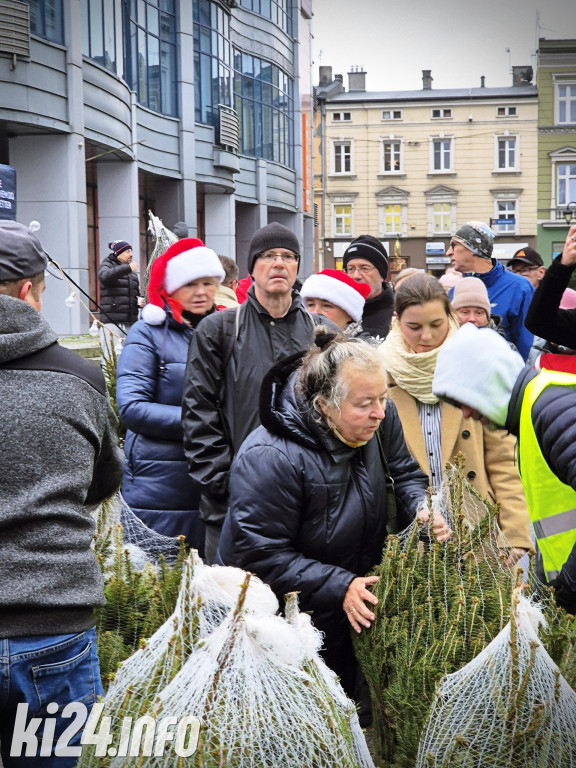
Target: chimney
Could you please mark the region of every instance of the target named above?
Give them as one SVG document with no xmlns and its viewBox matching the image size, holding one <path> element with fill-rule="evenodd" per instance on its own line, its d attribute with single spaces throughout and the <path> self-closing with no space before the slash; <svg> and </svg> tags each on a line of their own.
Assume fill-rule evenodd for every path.
<svg viewBox="0 0 576 768">
<path fill-rule="evenodd" d="M 428 90 L 432 89 L 432 83 L 433 79 L 431 75 L 431 70 L 422 70 L 422 75 L 423 89 Z"/>
<path fill-rule="evenodd" d="M 344 77 L 342 74 L 335 74 L 334 76 L 334 80 L 340 82 L 343 86 Z"/>
<path fill-rule="evenodd" d="M 481 80 L 480 88 L 485 88 L 485 76 L 481 76 L 480 80 Z"/>
<path fill-rule="evenodd" d="M 332 81 L 332 66 L 319 66 L 319 85 L 324 86 L 329 85 Z"/>
<path fill-rule="evenodd" d="M 348 87 L 349 91 L 366 91 L 366 73 L 361 65 L 351 67 L 351 69 L 348 73 Z"/>
<path fill-rule="evenodd" d="M 520 87 L 530 85 L 532 81 L 533 75 L 533 68 L 530 66 L 523 65 L 525 66 L 513 66 L 512 69 L 513 81 L 512 85 L 515 87 Z"/>
</svg>

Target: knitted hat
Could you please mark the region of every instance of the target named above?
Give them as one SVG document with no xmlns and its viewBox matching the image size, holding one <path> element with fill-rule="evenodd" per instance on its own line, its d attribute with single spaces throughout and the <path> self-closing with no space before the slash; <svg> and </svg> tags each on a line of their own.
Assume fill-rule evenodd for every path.
<svg viewBox="0 0 576 768">
<path fill-rule="evenodd" d="M 530 247 L 525 247 L 517 251 L 507 265 L 511 267 L 515 261 L 518 264 L 526 264 L 529 266 L 544 266 L 542 258 L 536 250 Z"/>
<path fill-rule="evenodd" d="M 171 307 L 174 317 L 178 322 L 181 318 L 181 306 L 170 296 L 179 288 L 199 278 L 216 277 L 220 283 L 224 280 L 225 273 L 216 253 L 205 246 L 201 240 L 194 238 L 183 238 L 170 246 L 167 250 L 153 261 L 147 289 L 148 303 L 142 311 L 142 319 L 150 325 L 161 325 L 166 317 L 165 302 Z"/>
<path fill-rule="evenodd" d="M 491 312 L 491 307 L 486 287 L 481 279 L 474 277 L 464 277 L 455 283 L 451 305 L 456 310 L 465 307 L 474 307 L 483 309 L 489 319 Z"/>
<path fill-rule="evenodd" d="M 117 257 L 127 250 L 132 249 L 132 246 L 126 241 L 119 240 L 108 243 L 108 247 L 116 257 Z"/>
<path fill-rule="evenodd" d="M 343 268 L 346 269 L 348 262 L 352 259 L 364 259 L 370 262 L 377 268 L 383 279 L 386 279 L 388 274 L 388 253 L 380 240 L 370 235 L 360 235 L 350 243 L 343 256 Z"/>
<path fill-rule="evenodd" d="M 39 241 L 27 226 L 11 220 L 0 221 L 0 281 L 13 281 L 31 277 L 44 271 L 47 265 L 47 259 Z"/>
<path fill-rule="evenodd" d="M 303 298 L 314 298 L 323 299 L 332 303 L 344 310 L 356 322 L 361 320 L 366 299 L 372 290 L 368 284 L 356 281 L 341 271 L 330 269 L 325 269 L 320 272 L 312 275 L 305 280 L 300 293 Z"/>
<path fill-rule="evenodd" d="M 482 222 L 478 221 L 469 221 L 460 227 L 451 238 L 461 243 L 476 255 L 482 258 L 490 259 L 492 254 L 494 242 L 495 234 L 489 226 Z"/>
<path fill-rule="evenodd" d="M 437 397 L 465 405 L 477 410 L 498 426 L 505 426 L 510 399 L 514 385 L 524 365 L 522 357 L 510 347 L 507 341 L 495 331 L 489 328 L 478 328 L 471 323 L 465 323 L 455 334 L 442 345 L 438 354 L 433 382 L 433 392 Z"/>
<path fill-rule="evenodd" d="M 300 255 L 300 245 L 298 239 L 292 230 L 285 226 L 277 222 L 272 222 L 257 230 L 253 235 L 249 245 L 248 258 L 248 273 L 252 273 L 257 256 L 269 249 L 278 248 L 283 248 L 291 251 L 298 256 Z"/>
<path fill-rule="evenodd" d="M 181 221 L 175 223 L 172 228 L 173 234 L 179 239 L 188 238 L 189 228 L 186 222 Z"/>
</svg>

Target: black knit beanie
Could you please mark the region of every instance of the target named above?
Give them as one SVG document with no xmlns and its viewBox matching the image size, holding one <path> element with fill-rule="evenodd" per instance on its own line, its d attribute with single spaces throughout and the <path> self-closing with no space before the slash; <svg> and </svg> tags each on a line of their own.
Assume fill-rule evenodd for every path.
<svg viewBox="0 0 576 768">
<path fill-rule="evenodd" d="M 378 270 L 384 280 L 388 277 L 388 253 L 380 240 L 370 235 L 360 235 L 350 243 L 343 256 L 343 268 L 346 269 L 347 265 L 350 260 L 359 258 L 364 259 L 372 263 Z"/>
<path fill-rule="evenodd" d="M 126 241 L 119 240 L 108 243 L 108 247 L 116 257 L 117 257 L 127 250 L 132 249 L 132 246 Z"/>
<path fill-rule="evenodd" d="M 278 248 L 283 248 L 291 251 L 299 256 L 300 254 L 300 245 L 298 239 L 292 230 L 285 226 L 277 222 L 271 222 L 255 232 L 249 244 L 248 259 L 248 270 L 250 275 L 252 273 L 257 256 L 269 249 Z"/>
</svg>

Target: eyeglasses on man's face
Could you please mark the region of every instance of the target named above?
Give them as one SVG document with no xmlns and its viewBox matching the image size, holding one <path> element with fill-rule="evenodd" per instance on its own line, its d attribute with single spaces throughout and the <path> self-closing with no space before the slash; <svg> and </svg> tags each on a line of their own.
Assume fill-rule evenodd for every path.
<svg viewBox="0 0 576 768">
<path fill-rule="evenodd" d="M 510 267 L 510 271 L 516 274 L 525 275 L 537 270 L 541 267 L 537 266 L 533 266 L 529 267 L 527 266 L 523 266 L 518 268 L 516 267 Z"/>
<path fill-rule="evenodd" d="M 349 276 L 353 275 L 357 271 L 363 274 L 368 274 L 377 268 L 371 265 L 351 266 L 350 265 L 346 267 L 345 271 Z"/>
<path fill-rule="evenodd" d="M 299 261 L 299 256 L 289 251 L 267 251 L 259 254 L 258 259 L 267 264 L 274 263 L 278 258 L 282 259 L 283 263 L 289 264 L 293 264 Z"/>
</svg>

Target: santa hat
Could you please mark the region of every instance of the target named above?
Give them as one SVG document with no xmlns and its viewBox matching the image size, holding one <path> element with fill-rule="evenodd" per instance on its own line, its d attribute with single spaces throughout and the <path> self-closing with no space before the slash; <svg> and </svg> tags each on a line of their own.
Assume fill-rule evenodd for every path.
<svg viewBox="0 0 576 768">
<path fill-rule="evenodd" d="M 170 306 L 176 320 L 180 322 L 182 307 L 171 296 L 177 289 L 198 278 L 215 277 L 221 284 L 225 277 L 225 273 L 217 254 L 212 250 L 206 247 L 202 241 L 196 238 L 183 238 L 173 244 L 162 254 L 155 259 L 151 268 L 147 291 L 149 302 L 142 311 L 142 319 L 150 325 L 161 325 L 166 318 L 165 303 Z"/>
<path fill-rule="evenodd" d="M 300 293 L 303 298 L 314 298 L 323 299 L 332 303 L 344 310 L 355 321 L 360 321 L 362 317 L 365 301 L 371 291 L 371 287 L 365 283 L 355 281 L 344 272 L 332 269 L 325 269 L 320 272 L 312 275 L 305 280 Z"/>
</svg>

